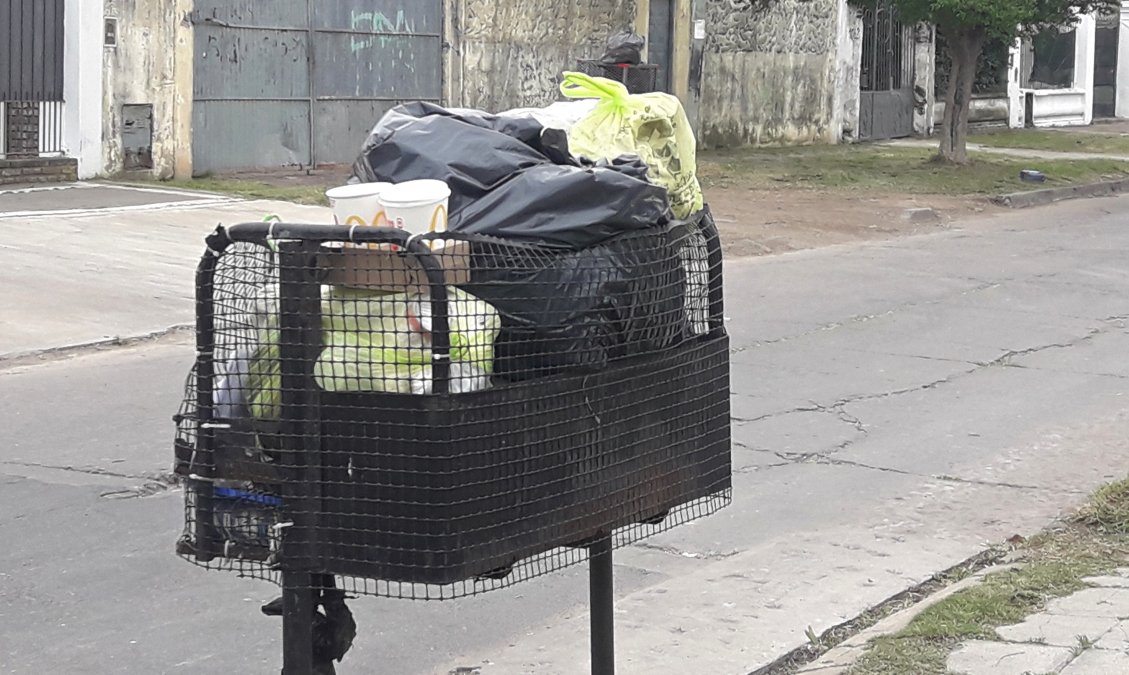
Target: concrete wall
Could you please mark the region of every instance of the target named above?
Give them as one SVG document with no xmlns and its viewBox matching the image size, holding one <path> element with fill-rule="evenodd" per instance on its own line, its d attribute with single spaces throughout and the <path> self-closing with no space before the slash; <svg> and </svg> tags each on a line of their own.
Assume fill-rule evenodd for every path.
<svg viewBox="0 0 1129 675">
<path fill-rule="evenodd" d="M 969 118 L 970 124 L 981 126 L 1007 126 L 1009 118 L 1009 98 L 1004 94 L 974 94 L 970 106 L 970 113 Z M 946 107 L 944 100 L 938 99 L 933 106 L 933 126 L 940 125 L 943 120 Z"/>
<path fill-rule="evenodd" d="M 841 0 L 707 0 L 708 33 L 702 87 L 701 137 L 705 144 L 714 146 L 753 143 L 835 142 L 841 132 L 834 123 L 842 117 L 842 98 L 836 94 L 839 79 Z"/>
<path fill-rule="evenodd" d="M 546 105 L 559 99 L 559 75 L 561 71 L 574 69 L 577 58 L 596 58 L 602 54 L 607 35 L 622 29 L 632 29 L 636 20 L 635 0 L 450 0 L 448 6 L 448 36 L 453 48 L 448 53 L 447 99 L 450 104 L 496 111 L 517 107 Z"/>
<path fill-rule="evenodd" d="M 190 131 L 191 99 L 192 84 L 191 27 L 184 19 L 192 0 L 105 0 L 104 11 L 106 18 L 116 18 L 118 25 L 117 45 L 104 47 L 102 63 L 104 117 L 102 124 L 103 147 L 101 172 L 110 176 L 124 169 L 123 134 L 123 105 L 152 105 L 152 175 L 160 179 L 184 173 L 186 160 L 190 164 Z"/>
</svg>

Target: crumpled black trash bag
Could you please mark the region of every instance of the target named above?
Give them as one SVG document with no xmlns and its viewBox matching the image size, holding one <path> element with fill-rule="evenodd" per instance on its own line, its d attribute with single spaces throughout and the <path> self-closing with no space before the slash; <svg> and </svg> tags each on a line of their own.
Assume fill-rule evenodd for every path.
<svg viewBox="0 0 1129 675">
<path fill-rule="evenodd" d="M 356 636 L 357 627 L 351 611 L 346 605 L 344 592 L 336 589 L 328 589 L 323 592 L 321 603 L 323 612 L 316 612 L 314 618 L 314 639 L 313 652 L 315 666 L 328 675 L 335 673 L 333 662 L 341 662 L 351 647 Z"/>
<path fill-rule="evenodd" d="M 669 204 L 664 189 L 654 190 L 652 185 L 632 174 L 645 173 L 646 165 L 618 160 L 588 168 L 546 164 L 531 167 L 515 174 L 498 189 L 491 190 L 452 213 L 449 227 L 451 231 L 488 235 L 517 240 L 535 239 L 545 244 L 578 249 L 588 247 L 627 231 L 651 229 L 668 218 Z"/>
<path fill-rule="evenodd" d="M 641 54 L 646 42 L 645 38 L 630 31 L 622 31 L 609 37 L 606 50 L 601 59 L 602 63 L 612 65 L 639 65 L 642 60 Z"/>
<path fill-rule="evenodd" d="M 368 136 L 353 169 L 353 175 L 368 183 L 375 181 L 366 158 L 376 145 L 387 140 L 388 135 L 427 117 L 438 116 L 490 131 L 496 131 L 526 144 L 536 150 L 543 150 L 540 137 L 544 127 L 532 117 L 500 116 L 467 108 L 452 109 L 421 101 L 395 106 L 383 116 Z"/>
<path fill-rule="evenodd" d="M 690 333 L 685 306 L 686 276 L 671 227 L 623 234 L 579 251 L 555 251 L 502 244 L 474 244 L 471 283 L 462 288 L 494 306 L 502 317 L 502 328 L 494 346 L 494 377 L 513 382 L 555 374 L 568 369 L 599 370 L 615 359 L 676 347 Z"/>
<path fill-rule="evenodd" d="M 533 118 L 505 118 L 477 111 L 451 111 L 429 103 L 414 103 L 396 107 L 383 118 L 370 135 L 354 168 L 354 178 L 363 182 L 436 179 L 445 181 L 451 189 L 448 230 L 495 236 L 575 249 L 585 248 L 622 232 L 647 229 L 665 224 L 671 217 L 666 189 L 646 181 L 646 165 L 637 157 L 624 157 L 611 162 L 590 163 L 571 157 L 564 132 L 543 129 Z"/>
</svg>

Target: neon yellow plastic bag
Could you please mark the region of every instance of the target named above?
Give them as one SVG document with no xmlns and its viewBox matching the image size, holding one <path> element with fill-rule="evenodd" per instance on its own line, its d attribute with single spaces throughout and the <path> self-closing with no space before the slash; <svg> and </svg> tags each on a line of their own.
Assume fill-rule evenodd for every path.
<svg viewBox="0 0 1129 675">
<path fill-rule="evenodd" d="M 631 95 L 622 83 L 574 72 L 565 72 L 561 92 L 568 98 L 594 98 L 599 100 L 595 110 L 575 125 L 568 133 L 570 149 L 574 154 L 592 159 L 613 159 L 624 154 L 637 155 L 649 166 L 649 180 L 668 189 L 672 210 L 677 217 L 686 218 L 703 208 L 704 199 L 696 173 L 696 140 L 683 107 L 677 97 L 663 93 Z"/>
<path fill-rule="evenodd" d="M 322 302 L 321 324 L 324 348 L 314 366 L 314 380 L 322 390 L 332 392 L 381 392 L 407 394 L 430 394 L 432 390 L 432 354 L 430 344 L 423 337 L 431 332 L 430 304 L 423 296 L 403 294 L 384 294 L 335 287 Z M 489 377 L 493 371 L 494 343 L 502 326 L 500 316 L 491 305 L 458 289 L 450 288 L 448 299 L 448 320 L 451 358 L 449 392 L 455 394 L 481 390 L 490 386 Z M 251 361 L 247 386 L 249 393 L 248 402 L 253 416 L 262 419 L 277 419 L 281 411 L 280 335 L 275 319 L 260 332 L 260 344 Z"/>
</svg>

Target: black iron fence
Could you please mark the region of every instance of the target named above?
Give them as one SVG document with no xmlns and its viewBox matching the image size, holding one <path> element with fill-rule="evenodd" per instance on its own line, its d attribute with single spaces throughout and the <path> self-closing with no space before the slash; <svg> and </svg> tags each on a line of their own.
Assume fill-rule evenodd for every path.
<svg viewBox="0 0 1129 675">
<path fill-rule="evenodd" d="M 913 32 L 907 29 L 900 20 L 894 7 L 888 3 L 882 2 L 875 7 L 865 9 L 863 13 L 863 35 L 861 77 L 861 91 L 882 92 L 912 88 L 914 73 L 914 49 Z"/>
<path fill-rule="evenodd" d="M 63 106 L 64 0 L 6 0 L 0 3 L 0 130 L 0 157 L 30 157 L 63 152 Z"/>
</svg>

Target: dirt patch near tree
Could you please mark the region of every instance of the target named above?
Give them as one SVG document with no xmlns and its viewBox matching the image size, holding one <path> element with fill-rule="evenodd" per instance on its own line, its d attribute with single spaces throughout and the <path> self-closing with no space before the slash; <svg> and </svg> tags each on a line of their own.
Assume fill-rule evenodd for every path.
<svg viewBox="0 0 1129 675">
<path fill-rule="evenodd" d="M 883 239 L 942 231 L 950 227 L 952 222 L 968 217 L 1002 213 L 1006 210 L 993 205 L 985 198 L 935 195 L 921 197 L 893 194 L 852 194 L 840 191 L 785 189 L 780 190 L 727 187 L 707 189 L 706 196 L 718 225 L 727 255 L 735 257 L 765 255 L 851 242 Z"/>
</svg>

